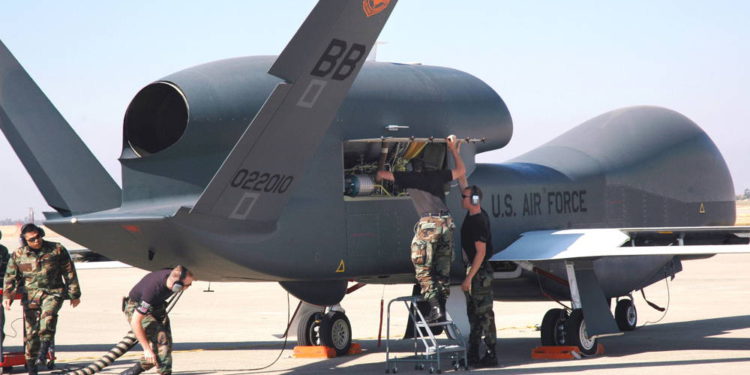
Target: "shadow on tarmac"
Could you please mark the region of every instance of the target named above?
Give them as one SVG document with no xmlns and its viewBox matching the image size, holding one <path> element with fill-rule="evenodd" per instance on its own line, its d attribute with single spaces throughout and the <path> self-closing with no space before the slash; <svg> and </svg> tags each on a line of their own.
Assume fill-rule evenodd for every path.
<svg viewBox="0 0 750 375">
<path fill-rule="evenodd" d="M 600 340 L 606 347 L 605 357 L 620 358 L 641 353 L 695 350 L 746 350 L 750 345 L 750 338 L 720 337 L 719 335 L 735 330 L 750 328 L 750 315 L 644 326 L 618 337 L 611 337 Z M 305 364 L 295 368 L 274 370 L 273 366 L 267 369 L 256 371 L 249 371 L 245 369 L 217 369 L 210 371 L 188 371 L 182 373 L 196 375 L 212 373 L 219 371 L 237 375 L 265 373 L 306 374 L 338 372 L 355 373 L 383 373 L 385 369 L 385 341 L 379 349 L 376 340 L 357 340 L 362 346 L 365 354 L 382 353 L 383 359 L 379 362 L 345 366 L 349 362 L 355 360 L 361 356 L 341 357 Z M 538 368 L 522 369 L 513 367 L 535 363 L 530 357 L 531 350 L 539 344 L 539 338 L 518 338 L 504 339 L 501 332 L 499 337 L 497 350 L 501 366 L 489 370 L 494 373 L 533 374 L 560 372 L 560 368 Z M 628 363 L 598 363 L 582 361 L 579 365 L 565 366 L 565 372 L 571 371 L 644 367 L 681 366 L 700 364 L 742 362 L 750 362 L 750 356 L 739 358 L 683 360 Z M 281 350 L 282 342 L 266 341 L 264 342 L 229 342 L 223 343 L 200 342 L 176 343 L 174 347 L 175 351 L 200 350 Z M 57 345 L 57 351 L 98 351 L 105 352 L 111 348 L 113 344 L 92 344 L 90 345 Z M 413 350 L 413 342 L 409 340 L 399 340 L 391 343 L 392 352 L 401 357 L 408 356 Z M 291 356 L 291 349 L 296 345 L 296 341 L 290 341 L 281 359 Z M 411 364 L 405 363 L 399 365 L 400 372 L 414 369 Z M 118 365 L 129 365 L 135 361 L 117 361 Z M 66 364 L 71 367 L 86 365 L 82 362 Z M 447 360 L 443 365 L 443 371 L 448 370 L 450 364 Z"/>
</svg>

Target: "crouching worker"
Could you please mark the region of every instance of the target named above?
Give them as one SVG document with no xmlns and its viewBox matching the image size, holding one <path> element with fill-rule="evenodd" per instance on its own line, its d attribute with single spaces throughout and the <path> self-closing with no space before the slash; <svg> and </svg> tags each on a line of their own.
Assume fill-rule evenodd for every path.
<svg viewBox="0 0 750 375">
<path fill-rule="evenodd" d="M 184 266 L 178 266 L 172 269 L 165 269 L 152 272 L 143 277 L 131 290 L 124 304 L 124 311 L 132 330 L 143 349 L 143 356 L 139 362 L 121 374 L 134 375 L 139 374 L 157 365 L 159 374 L 172 374 L 172 343 L 170 323 L 166 311 L 167 305 L 166 301 L 172 294 L 187 289 L 195 279 L 193 274 Z"/>
</svg>

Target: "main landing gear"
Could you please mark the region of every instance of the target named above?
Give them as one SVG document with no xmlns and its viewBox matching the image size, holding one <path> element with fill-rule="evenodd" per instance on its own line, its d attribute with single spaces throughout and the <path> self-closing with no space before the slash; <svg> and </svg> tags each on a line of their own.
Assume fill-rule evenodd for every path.
<svg viewBox="0 0 750 375">
<path fill-rule="evenodd" d="M 333 306 L 327 313 L 322 310 L 305 312 L 301 315 L 297 329 L 298 344 L 304 346 L 317 346 L 324 345 L 335 349 L 337 357 L 348 353 L 352 343 L 352 332 L 350 323 L 343 310 L 338 306 Z"/>
<path fill-rule="evenodd" d="M 569 314 L 566 309 L 550 309 L 545 315 L 542 321 L 541 330 L 541 342 L 543 346 L 577 346 L 582 354 L 588 355 L 592 355 L 596 353 L 597 349 L 598 340 L 589 336 L 586 330 L 586 326 L 581 309 L 575 309 Z"/>
<path fill-rule="evenodd" d="M 541 333 L 541 346 L 577 346 L 583 355 L 592 355 L 596 353 L 598 344 L 598 339 L 589 336 L 586 329 L 586 325 L 582 309 L 574 309 L 570 312 L 565 309 L 558 308 L 550 310 L 544 315 L 540 329 Z M 631 298 L 625 298 L 618 301 L 615 310 L 615 319 L 619 328 L 623 331 L 631 331 L 636 328 L 637 320 L 637 312 L 635 306 Z"/>
</svg>

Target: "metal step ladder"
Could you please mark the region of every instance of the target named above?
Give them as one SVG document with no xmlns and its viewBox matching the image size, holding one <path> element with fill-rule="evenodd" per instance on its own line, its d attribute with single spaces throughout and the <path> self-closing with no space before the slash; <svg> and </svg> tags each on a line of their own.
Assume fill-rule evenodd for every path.
<svg viewBox="0 0 750 375">
<path fill-rule="evenodd" d="M 406 296 L 393 299 L 388 303 L 386 342 L 386 366 L 385 373 L 398 373 L 398 363 L 414 363 L 414 368 L 420 370 L 428 369 L 430 374 L 442 372 L 441 364 L 443 360 L 451 359 L 454 371 L 463 368 L 468 370 L 467 354 L 465 341 L 459 329 L 446 311 L 446 321 L 431 323 L 427 323 L 424 316 L 417 306 L 418 302 L 425 301 L 421 296 Z M 391 339 L 390 334 L 391 306 L 394 302 L 402 302 L 408 312 L 414 328 L 413 336 L 414 348 L 414 355 L 402 358 L 398 358 L 391 353 L 390 343 Z M 432 331 L 432 327 L 443 327 L 447 337 L 439 343 Z"/>
</svg>

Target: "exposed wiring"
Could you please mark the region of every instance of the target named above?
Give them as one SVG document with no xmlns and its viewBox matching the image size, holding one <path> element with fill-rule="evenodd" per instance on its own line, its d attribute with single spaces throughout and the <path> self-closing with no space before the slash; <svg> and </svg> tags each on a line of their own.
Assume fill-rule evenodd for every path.
<svg viewBox="0 0 750 375">
<path fill-rule="evenodd" d="M 276 358 L 269 364 L 265 366 L 256 368 L 230 369 L 211 369 L 211 371 L 218 372 L 229 372 L 252 371 L 257 371 L 266 369 L 272 366 L 278 362 L 287 346 L 288 340 L 288 333 L 284 336 L 284 340 L 283 345 Z M 287 320 L 286 327 L 289 327 L 290 323 L 290 300 L 289 293 L 287 293 Z"/>
<path fill-rule="evenodd" d="M 379 185 L 374 185 L 375 189 L 376 188 L 382 189 L 380 190 L 387 195 L 387 196 L 392 197 L 392 195 L 383 185 L 377 184 Z"/>
<path fill-rule="evenodd" d="M 644 322 L 641 326 L 642 327 L 646 326 L 648 324 L 654 324 L 658 323 L 667 315 L 670 305 L 671 299 L 671 295 L 669 285 L 669 277 L 665 277 L 666 288 L 667 290 L 667 303 L 666 307 L 663 312 L 662 316 L 657 320 L 652 322 L 648 321 Z M 645 301 L 645 296 L 644 299 Z"/>
<path fill-rule="evenodd" d="M 10 322 L 10 327 L 13 332 L 13 335 L 10 335 L 4 332 L 4 336 L 7 338 L 8 337 L 14 338 L 18 336 L 18 332 L 13 326 L 16 322 L 23 319 L 24 318 L 17 318 Z"/>
</svg>

